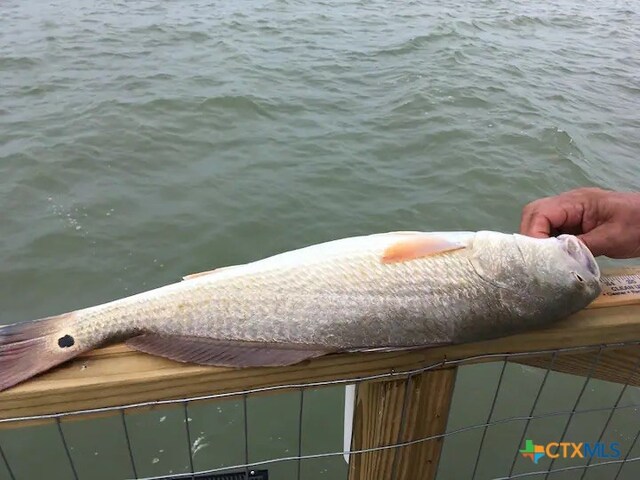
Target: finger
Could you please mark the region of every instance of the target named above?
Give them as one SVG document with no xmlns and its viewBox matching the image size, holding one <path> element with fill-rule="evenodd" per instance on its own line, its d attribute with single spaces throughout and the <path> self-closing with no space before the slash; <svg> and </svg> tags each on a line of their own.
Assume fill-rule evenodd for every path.
<svg viewBox="0 0 640 480">
<path fill-rule="evenodd" d="M 552 236 L 552 224 L 546 216 L 542 215 L 533 215 L 530 220 L 525 233 L 526 235 L 537 238 L 546 238 Z"/>
<path fill-rule="evenodd" d="M 616 256 L 614 251 L 615 247 L 610 231 L 605 224 L 604 226 L 598 227 L 584 234 L 578 235 L 578 238 L 584 242 L 594 256 L 606 255 L 612 257 Z"/>
<path fill-rule="evenodd" d="M 562 198 L 563 196 L 552 197 L 534 202 L 527 219 L 523 221 L 525 230 L 532 236 L 549 236 L 561 233 L 565 233 L 577 235 L 585 232 L 583 228 L 583 218 L 585 210 L 585 206 L 582 202 L 570 197 Z"/>
<path fill-rule="evenodd" d="M 519 230 L 521 234 L 538 238 L 545 238 L 550 236 L 551 232 L 551 226 L 547 218 L 539 213 L 540 207 L 544 208 L 544 204 L 548 199 L 541 199 L 528 204 L 523 208 Z"/>
<path fill-rule="evenodd" d="M 524 209 L 521 224 L 521 233 L 538 238 L 545 238 L 560 232 L 567 223 L 568 216 L 567 207 L 559 202 L 557 198 L 551 197 L 551 198 L 539 200 L 530 204 Z"/>
</svg>

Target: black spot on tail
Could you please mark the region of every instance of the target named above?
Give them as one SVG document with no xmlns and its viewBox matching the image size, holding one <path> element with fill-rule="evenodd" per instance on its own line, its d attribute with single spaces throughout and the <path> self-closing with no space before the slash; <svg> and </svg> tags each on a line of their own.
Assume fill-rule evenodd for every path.
<svg viewBox="0 0 640 480">
<path fill-rule="evenodd" d="M 75 339 L 69 335 L 60 335 L 61 331 L 73 331 L 73 313 L 28 322 L 0 327 L 0 391 L 4 390 L 75 357 L 81 352 L 77 348 L 68 348 L 75 344 Z M 55 350 L 50 347 L 56 341 L 61 349 Z"/>
<path fill-rule="evenodd" d="M 61 336 L 58 340 L 58 344 L 60 348 L 67 348 L 72 347 L 75 343 L 75 341 L 73 337 L 67 334 L 62 337 Z"/>
</svg>

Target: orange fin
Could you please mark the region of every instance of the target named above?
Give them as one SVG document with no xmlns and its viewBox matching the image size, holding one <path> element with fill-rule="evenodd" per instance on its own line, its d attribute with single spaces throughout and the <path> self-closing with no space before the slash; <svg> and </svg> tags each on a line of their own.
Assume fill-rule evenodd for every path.
<svg viewBox="0 0 640 480">
<path fill-rule="evenodd" d="M 387 248 L 383 254 L 382 263 L 392 263 L 403 262 L 445 253 L 460 249 L 466 248 L 465 245 L 448 240 L 443 237 L 433 235 L 420 235 L 418 236 L 408 237 L 399 241 Z"/>
<path fill-rule="evenodd" d="M 229 269 L 234 267 L 230 266 L 228 267 L 223 267 L 207 271 L 200 272 L 184 276 L 182 280 L 189 280 L 221 272 L 221 271 Z"/>
</svg>

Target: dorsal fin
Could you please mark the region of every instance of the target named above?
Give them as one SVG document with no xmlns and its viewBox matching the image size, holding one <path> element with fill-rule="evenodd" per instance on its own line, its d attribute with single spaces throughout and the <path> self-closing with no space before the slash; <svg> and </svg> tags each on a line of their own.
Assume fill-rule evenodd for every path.
<svg viewBox="0 0 640 480">
<path fill-rule="evenodd" d="M 385 250 L 382 257 L 382 263 L 392 263 L 403 262 L 445 253 L 460 249 L 467 248 L 464 244 L 451 241 L 444 237 L 426 234 L 422 235 L 409 236 L 396 242 Z"/>
<path fill-rule="evenodd" d="M 211 275 L 222 272 L 222 271 L 230 269 L 235 268 L 235 266 L 229 266 L 227 267 L 222 267 L 215 269 L 196 273 L 187 275 L 183 277 L 183 280 L 190 280 L 201 277 Z"/>
</svg>

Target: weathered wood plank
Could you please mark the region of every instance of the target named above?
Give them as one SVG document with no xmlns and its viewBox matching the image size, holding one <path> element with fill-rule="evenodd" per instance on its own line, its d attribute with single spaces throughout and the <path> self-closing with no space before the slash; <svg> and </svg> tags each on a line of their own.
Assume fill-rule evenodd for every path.
<svg viewBox="0 0 640 480">
<path fill-rule="evenodd" d="M 452 368 L 422 374 L 412 386 L 416 390 L 412 394 L 407 417 L 405 431 L 402 441 L 408 441 L 443 434 L 446 429 L 457 372 L 457 368 Z M 409 480 L 416 479 L 432 480 L 436 477 L 440 456 L 442 449 L 444 438 L 440 438 L 423 442 L 399 449 L 397 455 L 397 479 Z"/>
<path fill-rule="evenodd" d="M 184 364 L 136 352 L 123 345 L 117 345 L 91 352 L 63 366 L 0 394 L 0 419 L 74 411 L 82 409 L 108 407 L 141 402 L 172 399 L 245 390 L 278 385 L 347 379 L 419 368 L 427 365 L 485 354 L 525 352 L 608 343 L 640 341 L 640 299 L 634 289 L 618 295 L 603 296 L 595 302 L 596 306 L 605 297 L 608 306 L 600 308 L 588 308 L 549 328 L 489 341 L 406 352 L 351 354 L 333 355 L 290 367 L 274 368 L 231 369 Z M 626 274 L 638 275 L 640 269 L 626 270 Z"/>
<path fill-rule="evenodd" d="M 590 375 L 594 378 L 619 383 L 627 383 L 632 386 L 640 386 L 640 346 L 634 345 L 623 348 L 603 351 L 594 367 L 594 352 L 572 354 L 568 353 L 557 355 L 553 363 L 552 371 L 584 376 Z M 514 359 L 515 363 L 538 367 L 545 369 L 549 367 L 549 355 Z"/>
<path fill-rule="evenodd" d="M 449 368 L 440 370 L 427 372 L 406 379 L 381 382 L 364 382 L 358 386 L 353 432 L 352 451 L 378 447 L 444 434 L 457 368 Z M 350 456 L 349 480 L 367 480 L 375 478 L 393 478 L 397 480 L 432 480 L 435 476 L 443 441 L 439 438 L 399 448 L 389 448 Z"/>
</svg>

